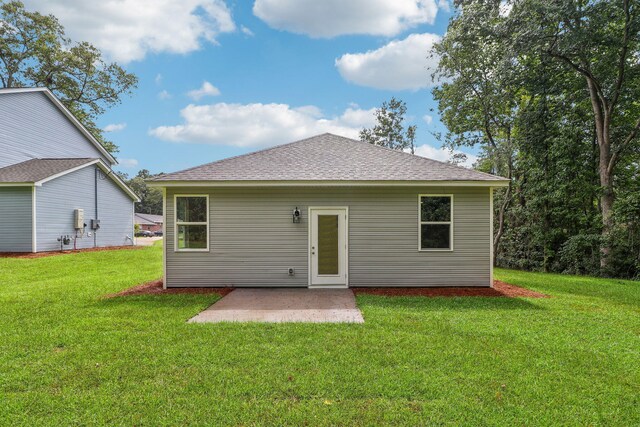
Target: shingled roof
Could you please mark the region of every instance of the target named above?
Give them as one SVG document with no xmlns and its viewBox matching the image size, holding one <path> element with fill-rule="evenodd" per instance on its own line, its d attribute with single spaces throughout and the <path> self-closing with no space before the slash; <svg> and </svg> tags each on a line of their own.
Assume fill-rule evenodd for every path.
<svg viewBox="0 0 640 427">
<path fill-rule="evenodd" d="M 44 159 L 33 159 L 5 167 L 0 169 L 0 182 L 5 183 L 33 183 L 41 181 L 53 176 L 90 163 L 95 163 L 100 160 L 92 158 L 46 158 Z"/>
<path fill-rule="evenodd" d="M 138 197 L 122 180 L 117 174 L 113 173 L 109 166 L 100 159 L 94 158 L 44 158 L 42 159 L 33 159 L 1 168 L 0 169 L 0 184 L 7 186 L 42 185 L 43 183 L 91 165 L 95 164 L 109 177 L 126 193 L 136 202 L 141 201 Z"/>
<path fill-rule="evenodd" d="M 344 137 L 326 133 L 317 136 L 251 153 L 225 159 L 157 177 L 152 180 L 159 183 L 190 181 L 210 182 L 245 181 L 272 182 L 307 181 L 329 182 L 342 181 L 346 182 L 359 181 L 473 181 L 499 185 L 507 181 L 503 178 L 454 165 L 399 151 L 393 150 Z"/>
</svg>

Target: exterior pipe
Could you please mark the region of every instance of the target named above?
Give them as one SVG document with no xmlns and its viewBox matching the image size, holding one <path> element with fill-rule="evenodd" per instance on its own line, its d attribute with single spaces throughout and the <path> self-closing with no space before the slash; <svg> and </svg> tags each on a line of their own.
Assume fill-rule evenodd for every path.
<svg viewBox="0 0 640 427">
<path fill-rule="evenodd" d="M 95 170 L 95 183 L 94 188 L 95 194 L 94 192 L 95 212 L 95 216 L 96 222 L 98 219 L 98 179 L 99 169 L 96 165 Z M 94 229 L 93 231 L 94 243 L 94 248 L 97 247 L 97 238 L 96 231 L 98 231 Z"/>
</svg>

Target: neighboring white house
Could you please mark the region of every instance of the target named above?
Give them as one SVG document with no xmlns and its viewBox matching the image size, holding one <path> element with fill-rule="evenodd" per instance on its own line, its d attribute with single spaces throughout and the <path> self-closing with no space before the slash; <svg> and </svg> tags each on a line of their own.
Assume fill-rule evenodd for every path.
<svg viewBox="0 0 640 427">
<path fill-rule="evenodd" d="M 217 286 L 253 287 L 258 286 L 278 287 L 445 286 L 492 286 L 492 189 L 509 184 L 504 178 L 330 134 L 324 134 L 303 140 L 157 177 L 150 181 L 149 185 L 163 188 L 165 224 L 164 262 L 166 287 Z"/>
<path fill-rule="evenodd" d="M 0 89 L 0 252 L 34 252 L 133 244 L 133 207 L 137 197 L 111 168 L 116 162 L 115 158 L 95 139 L 47 88 L 25 88 L 21 89 Z"/>
</svg>

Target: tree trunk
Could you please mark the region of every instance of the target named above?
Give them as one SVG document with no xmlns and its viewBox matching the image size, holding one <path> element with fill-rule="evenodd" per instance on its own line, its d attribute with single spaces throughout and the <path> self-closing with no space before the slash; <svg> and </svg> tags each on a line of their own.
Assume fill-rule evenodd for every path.
<svg viewBox="0 0 640 427">
<path fill-rule="evenodd" d="M 609 266 L 609 256 L 611 251 L 610 236 L 613 226 L 612 211 L 615 198 L 611 173 L 608 170 L 609 161 L 611 156 L 610 151 L 610 144 L 600 144 L 600 151 L 599 170 L 601 190 L 600 203 L 602 218 L 602 235 L 600 267 L 603 271 Z"/>
<path fill-rule="evenodd" d="M 587 78 L 587 84 L 594 113 L 594 119 L 599 150 L 599 154 L 598 171 L 600 180 L 601 194 L 599 199 L 602 219 L 602 230 L 601 235 L 602 239 L 600 249 L 600 264 L 601 270 L 606 270 L 609 264 L 609 256 L 611 251 L 610 238 L 610 234 L 612 230 L 612 210 L 615 197 L 613 185 L 611 162 L 610 119 L 610 113 L 602 98 L 599 97 L 595 83 L 589 78 Z"/>
<path fill-rule="evenodd" d="M 501 238 L 504 233 L 505 217 L 506 210 L 511 200 L 512 186 L 512 165 L 511 160 L 508 163 L 508 174 L 509 184 L 505 193 L 503 201 L 499 209 L 498 216 L 498 228 L 493 238 L 493 263 L 495 267 L 497 264 L 497 256 L 499 251 L 499 247 Z"/>
<path fill-rule="evenodd" d="M 504 233 L 505 216 L 505 212 L 510 200 L 511 196 L 511 188 L 512 184 L 510 183 L 505 194 L 503 202 L 499 208 L 498 217 L 498 229 L 494 235 L 493 254 L 493 263 L 495 267 L 497 265 L 497 261 L 499 249 L 500 242 L 501 238 Z"/>
</svg>

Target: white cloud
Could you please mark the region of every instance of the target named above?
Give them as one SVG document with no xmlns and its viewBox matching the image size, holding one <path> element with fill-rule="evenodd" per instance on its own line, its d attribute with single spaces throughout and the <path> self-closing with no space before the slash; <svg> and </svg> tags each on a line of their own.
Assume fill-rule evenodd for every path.
<svg viewBox="0 0 640 427">
<path fill-rule="evenodd" d="M 427 144 L 416 146 L 415 150 L 415 154 L 424 157 L 440 161 L 447 162 L 451 160 L 452 154 L 465 154 L 467 158 L 465 162 L 461 163 L 460 166 L 468 167 L 468 168 L 472 167 L 474 163 L 478 160 L 477 156 L 457 150 L 452 153 L 450 150 L 443 148 L 437 148 Z"/>
<path fill-rule="evenodd" d="M 343 78 L 348 81 L 363 86 L 391 90 L 417 90 L 435 85 L 430 76 L 438 65 L 438 58 L 429 54 L 433 45 L 441 39 L 439 35 L 426 33 L 424 34 L 413 34 L 401 41 L 392 41 L 379 49 L 362 53 L 353 53 L 346 54 L 336 60 L 335 65 Z"/>
<path fill-rule="evenodd" d="M 163 75 L 159 73 L 158 73 L 154 79 L 154 81 L 156 85 L 160 85 L 161 84 L 163 79 Z"/>
<path fill-rule="evenodd" d="M 423 121 L 429 125 L 433 122 L 433 116 L 427 114 L 423 116 Z"/>
<path fill-rule="evenodd" d="M 434 0 L 310 0 L 256 0 L 253 9 L 254 14 L 273 28 L 307 35 L 317 38 L 328 38 L 348 34 L 361 34 L 393 36 L 421 24 L 433 24 L 439 7 Z"/>
<path fill-rule="evenodd" d="M 264 104 L 260 103 L 248 104 L 236 104 L 218 103 L 216 104 L 199 106 L 191 104 L 180 111 L 184 120 L 183 124 L 172 126 L 161 126 L 148 131 L 151 135 L 166 141 L 227 145 L 244 147 L 255 146 L 267 146 L 308 137 L 320 133 L 329 132 L 357 139 L 361 128 L 372 126 L 375 122 L 374 109 L 366 110 L 348 108 L 338 117 L 326 117 L 316 106 L 306 106 L 294 108 L 286 104 Z"/>
<path fill-rule="evenodd" d="M 448 0 L 439 0 L 438 3 L 438 8 L 439 8 L 447 12 L 450 12 L 450 4 Z"/>
<path fill-rule="evenodd" d="M 207 81 L 204 81 L 202 85 L 199 89 L 192 90 L 187 93 L 189 97 L 197 101 L 206 96 L 216 96 L 220 95 L 220 90 Z"/>
<path fill-rule="evenodd" d="M 235 31 L 235 26 L 229 10 L 223 0 L 102 0 L 98 1 L 78 0 L 25 0 L 28 9 L 55 15 L 65 27 L 67 33 L 72 39 L 91 42 L 113 59 L 124 63 L 134 60 L 142 60 L 148 52 L 186 53 L 197 50 L 201 47 L 202 42 L 216 43 L 218 34 Z"/>
<path fill-rule="evenodd" d="M 166 100 L 172 98 L 172 95 L 166 90 L 162 90 L 157 94 L 157 98 L 161 100 Z"/>
<path fill-rule="evenodd" d="M 103 130 L 105 132 L 115 132 L 120 131 L 126 128 L 126 123 L 118 123 L 116 124 L 110 124 L 104 127 Z"/>
<path fill-rule="evenodd" d="M 250 37 L 254 36 L 254 34 L 252 30 L 247 27 L 243 25 L 242 25 L 240 29 L 242 33 Z"/>
<path fill-rule="evenodd" d="M 120 167 L 125 168 L 133 168 L 137 166 L 138 166 L 138 160 L 134 159 L 124 158 L 118 158 L 118 163 Z"/>
</svg>

